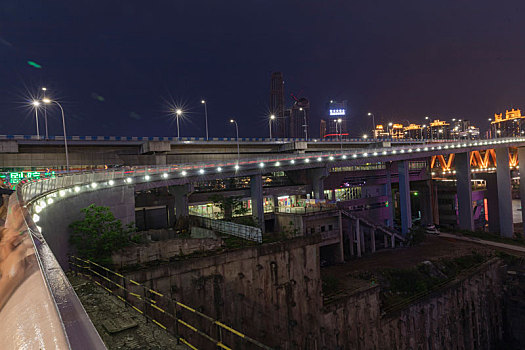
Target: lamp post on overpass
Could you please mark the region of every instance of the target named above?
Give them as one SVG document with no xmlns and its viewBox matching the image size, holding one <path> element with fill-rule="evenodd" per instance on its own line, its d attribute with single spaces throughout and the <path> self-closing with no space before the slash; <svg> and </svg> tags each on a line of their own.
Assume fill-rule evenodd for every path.
<svg viewBox="0 0 525 350">
<path fill-rule="evenodd" d="M 63 126 L 64 142 L 65 147 L 66 163 L 66 169 L 68 173 L 69 171 L 69 160 L 68 153 L 67 138 L 65 120 L 64 112 L 63 108 L 59 102 L 52 100 L 49 99 L 49 98 L 45 98 L 41 101 L 47 104 L 49 104 L 54 103 L 59 106 L 60 110 L 61 110 Z"/>
<path fill-rule="evenodd" d="M 231 119 L 230 122 L 235 124 L 236 134 L 237 148 L 237 152 L 238 158 L 237 163 L 239 162 L 240 158 L 240 154 L 239 139 L 238 126 L 237 122 L 233 119 Z"/>
<path fill-rule="evenodd" d="M 206 134 L 206 141 L 208 141 L 208 122 L 207 111 L 207 107 L 206 100 L 202 99 L 200 103 L 204 105 L 205 117 Z"/>
<path fill-rule="evenodd" d="M 48 133 L 48 129 L 47 112 L 47 108 L 45 104 L 44 107 L 44 113 L 45 131 L 45 135 L 46 140 L 49 138 Z M 42 87 L 43 95 L 43 99 L 47 98 L 46 97 L 45 95 L 47 90 L 47 88 L 46 87 Z"/>
<path fill-rule="evenodd" d="M 369 112 L 368 111 L 368 116 L 372 116 L 372 121 L 373 125 L 372 132 L 372 136 L 373 134 L 375 139 L 376 138 L 375 129 L 376 128 L 375 121 L 375 117 L 373 113 Z"/>
<path fill-rule="evenodd" d="M 269 121 L 269 138 L 272 139 L 272 121 L 275 120 L 275 116 L 273 113 L 271 116 L 270 114 Z"/>
<path fill-rule="evenodd" d="M 342 150 L 342 120 L 343 119 L 339 118 L 337 120 L 336 129 L 338 125 L 339 127 L 339 132 L 340 146 L 341 152 Z M 336 131 L 337 133 L 337 130 Z"/>
<path fill-rule="evenodd" d="M 181 138 L 180 137 L 180 136 L 179 119 L 183 113 L 181 109 L 176 109 L 175 113 L 176 113 L 177 132 L 177 139 Z"/>
<path fill-rule="evenodd" d="M 35 110 L 36 128 L 37 135 L 37 139 L 40 139 L 39 128 L 38 113 L 38 109 L 41 104 L 40 102 L 35 100 L 35 101 L 32 102 L 32 104 Z"/>
</svg>

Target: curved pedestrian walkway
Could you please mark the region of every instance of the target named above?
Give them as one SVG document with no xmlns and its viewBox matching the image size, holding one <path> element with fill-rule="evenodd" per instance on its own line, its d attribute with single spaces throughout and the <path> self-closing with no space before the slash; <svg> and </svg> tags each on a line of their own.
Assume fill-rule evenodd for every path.
<svg viewBox="0 0 525 350">
<path fill-rule="evenodd" d="M 525 253 L 525 247 L 523 246 L 508 244 L 507 243 L 495 242 L 487 240 L 483 240 L 478 238 L 461 236 L 453 234 L 445 233 L 440 233 L 439 237 L 443 237 L 456 239 L 475 243 L 500 248 L 511 250 L 523 253 Z"/>
</svg>

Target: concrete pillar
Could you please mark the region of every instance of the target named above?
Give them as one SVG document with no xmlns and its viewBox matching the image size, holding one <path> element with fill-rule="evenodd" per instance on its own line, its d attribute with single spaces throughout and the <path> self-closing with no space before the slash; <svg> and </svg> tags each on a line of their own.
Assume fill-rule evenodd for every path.
<svg viewBox="0 0 525 350">
<path fill-rule="evenodd" d="M 263 233 L 265 232 L 264 207 L 263 195 L 262 178 L 261 173 L 256 175 L 250 176 L 250 190 L 251 196 L 252 216 L 256 222 L 257 222 Z"/>
<path fill-rule="evenodd" d="M 457 183 L 458 214 L 459 226 L 462 229 L 472 231 L 474 230 L 474 226 L 472 202 L 472 189 L 471 180 L 470 157 L 470 152 L 466 152 L 462 153 L 455 154 L 456 177 Z"/>
<path fill-rule="evenodd" d="M 383 231 L 384 247 L 385 249 L 388 248 L 388 238 L 387 234 Z"/>
<path fill-rule="evenodd" d="M 170 191 L 174 196 L 175 211 L 176 219 L 178 220 L 182 218 L 188 218 L 189 214 L 188 198 L 194 187 L 189 184 L 184 184 L 182 185 L 170 186 Z"/>
<path fill-rule="evenodd" d="M 375 229 L 373 228 L 370 229 L 371 243 L 371 252 L 374 253 L 375 253 L 376 249 L 375 242 Z"/>
<path fill-rule="evenodd" d="M 366 244 L 365 239 L 364 228 L 362 225 L 360 228 L 360 236 L 361 248 L 361 252 L 364 253 L 366 252 Z"/>
<path fill-rule="evenodd" d="M 435 225 L 439 225 L 439 209 L 438 196 L 437 185 L 431 180 L 430 179 L 430 184 L 431 204 L 432 216 L 433 222 Z"/>
<path fill-rule="evenodd" d="M 433 212 L 432 205 L 431 186 L 430 184 L 431 180 L 427 180 L 419 190 L 420 194 L 419 196 L 421 212 L 421 223 L 424 225 L 433 225 Z"/>
<path fill-rule="evenodd" d="M 355 227 L 350 220 L 347 220 L 348 224 L 349 224 L 348 228 L 350 229 L 348 230 L 349 236 L 349 241 L 350 255 L 353 256 L 354 256 L 354 247 L 355 237 L 354 233 Z"/>
<path fill-rule="evenodd" d="M 509 155 L 507 146 L 495 149 L 497 165 L 496 171 L 497 177 L 498 199 L 498 206 L 500 229 L 500 234 L 505 237 L 513 237 L 513 219 L 512 206 L 511 181 L 509 163 Z"/>
<path fill-rule="evenodd" d="M 175 209 L 174 202 L 173 200 L 169 200 L 167 206 L 167 221 L 168 227 L 173 227 L 175 224 Z"/>
<path fill-rule="evenodd" d="M 522 216 L 523 230 L 522 234 L 525 238 L 525 148 L 518 148 L 518 159 L 520 166 L 520 196 L 521 200 Z"/>
<path fill-rule="evenodd" d="M 486 182 L 486 194 L 488 214 L 488 223 L 490 232 L 498 232 L 500 228 L 499 225 L 499 217 L 498 200 L 497 179 L 496 174 L 492 173 L 482 174 L 482 175 Z"/>
<path fill-rule="evenodd" d="M 357 256 L 360 257 L 361 257 L 361 234 L 360 223 L 360 219 L 356 219 L 355 232 L 357 242 L 356 247 L 357 245 Z"/>
<path fill-rule="evenodd" d="M 314 198 L 322 200 L 324 199 L 324 180 L 328 175 L 328 171 L 325 167 L 323 168 L 316 168 L 308 170 L 308 183 L 312 186 L 312 190 L 314 194 Z"/>
<path fill-rule="evenodd" d="M 387 162 L 385 163 L 386 169 L 386 176 L 385 193 L 387 198 L 388 204 L 388 222 L 387 226 L 389 227 L 393 227 L 394 225 L 394 212 L 395 208 L 394 201 L 392 195 L 391 174 L 391 167 L 392 163 L 391 162 Z"/>
<path fill-rule="evenodd" d="M 406 235 L 412 226 L 411 204 L 410 199 L 410 191 L 409 168 L 409 163 L 407 160 L 398 162 L 399 182 L 400 201 L 401 217 L 401 222 L 402 234 Z"/>
<path fill-rule="evenodd" d="M 339 250 L 339 263 L 343 263 L 344 261 L 344 245 L 343 232 L 342 219 L 341 212 L 339 212 L 339 216 L 338 220 L 339 226 Z"/>
</svg>

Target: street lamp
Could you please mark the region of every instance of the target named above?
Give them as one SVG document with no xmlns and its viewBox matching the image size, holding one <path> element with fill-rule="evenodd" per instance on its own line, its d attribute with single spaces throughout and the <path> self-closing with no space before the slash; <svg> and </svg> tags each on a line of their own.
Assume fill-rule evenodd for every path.
<svg viewBox="0 0 525 350">
<path fill-rule="evenodd" d="M 340 148 L 342 152 L 342 120 L 343 119 L 339 118 L 338 117 L 336 126 L 339 125 L 339 132 L 340 144 Z"/>
<path fill-rule="evenodd" d="M 362 137 L 363 139 L 367 139 L 368 135 L 366 134 L 365 133 Z"/>
<path fill-rule="evenodd" d="M 238 126 L 237 122 L 233 119 L 231 119 L 230 122 L 235 124 L 236 131 L 237 149 L 238 158 L 237 163 L 238 164 L 240 159 L 239 140 Z"/>
<path fill-rule="evenodd" d="M 39 130 L 38 112 L 38 108 L 41 104 L 40 102 L 35 100 L 35 101 L 32 102 L 33 108 L 34 106 L 35 113 L 36 125 L 37 139 L 40 139 Z"/>
<path fill-rule="evenodd" d="M 269 121 L 269 136 L 271 140 L 272 138 L 272 121 L 275 120 L 275 116 L 273 113 L 271 116 L 270 114 Z"/>
<path fill-rule="evenodd" d="M 493 138 L 494 136 L 492 130 L 492 118 L 488 118 L 489 124 L 489 132 L 490 138 Z"/>
<path fill-rule="evenodd" d="M 307 130 L 308 126 L 306 118 L 306 111 L 301 107 L 298 109 L 301 111 L 303 111 L 303 117 L 304 121 L 303 128 L 304 126 L 305 139 L 307 140 L 308 138 L 308 134 Z"/>
<path fill-rule="evenodd" d="M 44 115 L 45 127 L 46 139 L 48 139 L 48 130 L 47 113 L 47 107 L 48 106 L 44 105 Z M 42 87 L 43 95 L 43 99 L 47 98 L 46 97 L 45 95 L 47 90 L 47 88 L 46 87 Z"/>
<path fill-rule="evenodd" d="M 206 139 L 208 142 L 208 126 L 207 109 L 207 105 L 205 100 L 203 98 L 200 103 L 204 105 L 205 117 L 206 133 Z"/>
<path fill-rule="evenodd" d="M 180 137 L 179 119 L 179 118 L 183 113 L 184 112 L 180 109 L 176 109 L 175 113 L 176 113 L 177 132 L 177 139 L 181 138 Z"/>
<path fill-rule="evenodd" d="M 373 124 L 372 132 L 374 136 L 375 139 L 375 127 L 376 129 L 375 121 L 375 117 L 373 113 L 369 112 L 368 111 L 368 116 L 372 116 L 372 120 Z"/>
<path fill-rule="evenodd" d="M 65 146 L 66 164 L 66 169 L 69 173 L 69 160 L 68 153 L 67 138 L 65 120 L 64 112 L 63 108 L 59 102 L 52 100 L 48 98 L 43 98 L 42 101 L 45 104 L 49 104 L 54 103 L 59 106 L 60 110 L 61 110 L 63 126 L 64 142 Z"/>
</svg>

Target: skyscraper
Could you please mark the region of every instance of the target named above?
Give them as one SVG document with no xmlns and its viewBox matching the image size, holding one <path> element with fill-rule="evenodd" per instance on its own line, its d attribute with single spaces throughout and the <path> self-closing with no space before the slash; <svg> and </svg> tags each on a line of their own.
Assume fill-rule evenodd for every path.
<svg viewBox="0 0 525 350">
<path fill-rule="evenodd" d="M 273 128 L 274 132 L 273 137 L 281 138 L 286 137 L 287 131 L 287 124 L 284 112 L 284 85 L 283 76 L 281 72 L 273 72 L 271 75 L 270 100 L 269 106 L 270 110 L 270 114 L 275 115 L 275 120 L 273 124 Z"/>
</svg>

